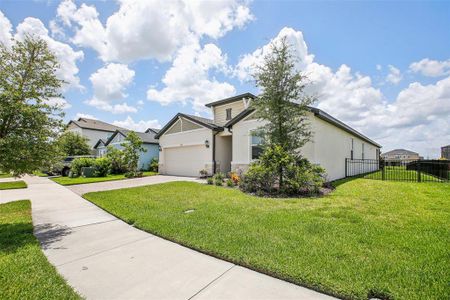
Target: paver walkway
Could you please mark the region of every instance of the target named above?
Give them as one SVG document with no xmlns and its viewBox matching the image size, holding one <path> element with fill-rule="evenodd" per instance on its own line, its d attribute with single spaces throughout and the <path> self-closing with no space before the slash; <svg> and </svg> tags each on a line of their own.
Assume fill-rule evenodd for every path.
<svg viewBox="0 0 450 300">
<path fill-rule="evenodd" d="M 66 187 L 79 195 L 82 195 L 86 193 L 97 191 L 102 191 L 134 187 L 142 186 L 151 184 L 155 184 L 167 182 L 178 181 L 188 181 L 203 182 L 202 180 L 191 177 L 181 177 L 173 176 L 157 175 L 151 176 L 138 178 L 121 180 L 113 181 L 108 181 L 95 183 L 74 185 L 68 186 Z"/>
<path fill-rule="evenodd" d="M 35 228 L 35 234 L 40 241 L 45 254 L 49 260 L 76 290 L 87 299 L 268 299 L 333 299 L 326 295 L 261 274 L 212 257 L 184 247 L 134 228 L 111 215 L 64 187 L 57 184 L 46 178 L 25 176 L 29 188 L 21 190 L 0 191 L 0 203 L 20 199 L 31 199 L 33 221 Z"/>
</svg>

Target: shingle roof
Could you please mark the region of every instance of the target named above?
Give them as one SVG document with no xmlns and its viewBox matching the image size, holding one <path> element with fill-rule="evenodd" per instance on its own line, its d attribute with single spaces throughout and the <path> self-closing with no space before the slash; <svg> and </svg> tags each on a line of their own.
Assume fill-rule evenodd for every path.
<svg viewBox="0 0 450 300">
<path fill-rule="evenodd" d="M 145 133 L 154 132 L 155 134 L 159 132 L 160 130 L 161 129 L 153 128 L 148 128 L 145 132 Z"/>
<path fill-rule="evenodd" d="M 86 118 L 80 118 L 77 120 L 71 120 L 68 124 L 68 125 L 72 123 L 73 123 L 79 127 L 87 129 L 90 129 L 104 131 L 113 132 L 119 129 L 120 130 L 125 129 L 118 126 L 113 125 L 99 120 L 97 120 Z"/>
<path fill-rule="evenodd" d="M 179 117 L 182 117 L 201 125 L 212 130 L 219 130 L 219 131 L 223 130 L 223 127 L 216 124 L 215 124 L 213 120 L 193 115 L 181 113 L 178 113 L 160 130 L 159 131 L 155 136 L 157 139 L 166 131 L 177 121 Z"/>
<path fill-rule="evenodd" d="M 418 155 L 418 153 L 409 150 L 403 149 L 396 149 L 389 151 L 382 154 L 381 154 L 382 156 L 393 155 Z"/>
<path fill-rule="evenodd" d="M 143 143 L 150 144 L 159 144 L 158 140 L 154 138 L 156 134 L 149 132 L 151 133 L 139 132 L 133 131 L 142 139 Z M 120 133 L 124 136 L 126 137 L 132 130 L 122 129 L 120 130 L 116 130 L 113 135 L 112 134 L 106 142 L 105 145 L 108 145 L 114 138 L 118 133 Z"/>
<path fill-rule="evenodd" d="M 239 100 L 243 98 L 256 98 L 256 96 L 251 93 L 247 93 L 249 92 L 241 94 L 235 96 L 223 99 L 206 104 L 205 106 L 210 107 L 221 105 L 233 102 Z"/>
</svg>

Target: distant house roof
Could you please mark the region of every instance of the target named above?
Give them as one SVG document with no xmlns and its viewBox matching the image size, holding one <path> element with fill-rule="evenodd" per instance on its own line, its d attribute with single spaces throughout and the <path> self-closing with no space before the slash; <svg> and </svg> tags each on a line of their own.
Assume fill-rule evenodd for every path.
<svg viewBox="0 0 450 300">
<path fill-rule="evenodd" d="M 144 144 L 159 144 L 158 140 L 156 139 L 155 138 L 155 134 L 151 132 L 147 133 L 143 132 L 138 132 L 134 131 L 142 140 Z M 120 133 L 121 134 L 125 137 L 131 132 L 133 132 L 131 130 L 123 129 L 119 130 L 116 130 L 109 138 L 106 142 L 105 145 L 107 146 L 113 140 L 116 135 Z"/>
<path fill-rule="evenodd" d="M 417 153 L 409 150 L 403 149 L 396 149 L 389 151 L 382 154 L 381 155 L 381 156 L 398 155 L 420 155 Z"/>
<path fill-rule="evenodd" d="M 86 118 L 80 118 L 77 120 L 71 120 L 67 125 L 74 124 L 80 128 L 96 130 L 102 131 L 113 132 L 119 129 L 120 130 L 121 130 L 125 129 L 99 120 L 97 120 Z"/>
<path fill-rule="evenodd" d="M 313 107 L 309 107 L 309 109 L 315 116 L 336 126 L 356 136 L 377 147 L 381 148 L 381 145 L 370 139 L 341 121 L 333 117 L 327 113 L 322 110 Z M 243 119 L 247 116 L 254 112 L 254 108 L 249 108 L 244 110 L 224 125 L 225 129 L 231 127 L 238 122 Z"/>
<path fill-rule="evenodd" d="M 193 115 L 186 114 L 182 113 L 179 113 L 173 117 L 155 136 L 156 140 L 175 123 L 178 119 L 180 117 L 186 118 L 186 119 L 212 130 L 216 130 L 221 131 L 223 130 L 223 127 L 216 124 L 215 124 L 213 120 Z"/>
<path fill-rule="evenodd" d="M 210 107 L 226 104 L 234 102 L 242 99 L 243 98 L 256 98 L 256 96 L 251 93 L 245 93 L 241 94 L 220 100 L 206 104 L 205 106 Z"/>
<path fill-rule="evenodd" d="M 101 145 L 102 144 L 104 146 L 106 146 L 106 142 L 102 139 L 99 139 L 95 145 L 94 145 L 93 149 L 95 149 Z"/>
<path fill-rule="evenodd" d="M 149 133 L 154 132 L 152 133 L 157 134 L 160 130 L 161 129 L 153 128 L 148 128 L 145 132 L 145 133 Z"/>
</svg>

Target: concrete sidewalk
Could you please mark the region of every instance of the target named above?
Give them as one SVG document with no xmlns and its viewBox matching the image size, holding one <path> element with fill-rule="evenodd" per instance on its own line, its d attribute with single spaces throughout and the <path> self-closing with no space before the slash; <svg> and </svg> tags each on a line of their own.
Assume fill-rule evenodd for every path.
<svg viewBox="0 0 450 300">
<path fill-rule="evenodd" d="M 31 199 L 33 220 L 35 232 L 48 259 L 76 290 L 87 299 L 264 299 L 332 299 L 332 297 L 255 272 L 192 250 L 139 230 L 123 222 L 87 201 L 68 189 L 45 178 L 25 176 L 29 188 L 21 190 L 0 191 L 0 202 L 23 199 Z"/>
</svg>

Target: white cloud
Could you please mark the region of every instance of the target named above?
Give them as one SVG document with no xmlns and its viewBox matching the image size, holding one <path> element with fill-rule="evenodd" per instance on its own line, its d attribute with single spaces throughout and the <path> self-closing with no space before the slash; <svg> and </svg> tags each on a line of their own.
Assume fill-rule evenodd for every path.
<svg viewBox="0 0 450 300">
<path fill-rule="evenodd" d="M 58 106 L 62 109 L 67 109 L 73 106 L 66 100 L 63 98 L 55 97 L 47 100 L 46 103 L 53 106 L 53 105 L 57 105 Z"/>
<path fill-rule="evenodd" d="M 389 73 L 386 78 L 386 81 L 393 84 L 398 84 L 402 79 L 403 78 L 401 73 L 400 70 L 392 65 L 388 65 L 389 71 Z"/>
<path fill-rule="evenodd" d="M 96 7 L 83 4 L 78 8 L 71 0 L 64 0 L 58 8 L 58 18 L 65 26 L 74 27 L 75 34 L 72 41 L 77 45 L 94 48 L 104 61 L 111 61 L 128 62 L 141 59 L 154 58 L 160 61 L 170 60 L 174 52 L 180 47 L 194 39 L 199 39 L 204 36 L 219 38 L 235 27 L 240 28 L 253 18 L 246 2 L 235 0 L 213 1 L 190 1 L 186 0 L 166 1 L 162 0 L 154 1 L 137 0 L 119 1 L 120 5 L 119 10 L 110 16 L 104 25 L 99 21 Z"/>
<path fill-rule="evenodd" d="M 431 60 L 427 58 L 425 58 L 418 62 L 415 62 L 411 63 L 409 67 L 412 72 L 416 73 L 420 73 L 425 76 L 433 77 L 437 77 L 441 76 L 448 75 L 450 74 L 450 59 L 443 61 Z"/>
<path fill-rule="evenodd" d="M 293 47 L 294 53 L 303 64 L 296 66 L 307 75 L 311 83 L 305 92 L 318 96 L 317 106 L 381 143 L 384 151 L 400 147 L 408 148 L 417 151 L 423 155 L 438 156 L 439 145 L 447 144 L 450 139 L 450 126 L 448 117 L 450 113 L 450 76 L 433 84 L 426 85 L 416 82 L 412 83 L 406 88 L 399 92 L 398 96 L 390 102 L 380 90 L 374 87 L 371 78 L 354 72 L 347 65 L 342 65 L 335 71 L 327 66 L 314 62 L 314 56 L 309 54 L 301 32 L 288 28 L 284 28 L 273 41 L 277 42 L 282 36 L 287 36 Z M 247 80 L 253 71 L 255 66 L 262 62 L 262 56 L 270 51 L 268 44 L 249 54 L 242 56 L 235 69 L 235 75 L 242 80 Z M 394 66 L 388 66 L 393 76 L 391 80 L 395 83 L 401 75 Z"/>
<path fill-rule="evenodd" d="M 57 76 L 68 84 L 65 88 L 82 88 L 79 77 L 77 75 L 79 71 L 77 66 L 77 62 L 82 60 L 84 57 L 83 51 L 76 51 L 69 45 L 56 40 L 50 37 L 47 29 L 39 19 L 29 17 L 22 20 L 24 21 L 17 26 L 14 39 L 21 40 L 27 35 L 29 35 L 40 38 L 47 42 L 49 48 L 55 55 L 61 67 L 56 72 Z"/>
<path fill-rule="evenodd" d="M 379 64 L 376 65 L 376 70 L 379 71 L 383 70 L 382 69 L 382 66 Z"/>
<path fill-rule="evenodd" d="M 80 118 L 84 118 L 98 120 L 96 119 L 99 119 L 94 116 L 89 114 L 79 113 L 77 113 L 75 116 L 75 120 L 79 119 Z"/>
<path fill-rule="evenodd" d="M 9 20 L 3 13 L 0 9 L 0 43 L 1 43 L 7 47 L 10 47 L 12 43 L 12 25 Z"/>
<path fill-rule="evenodd" d="M 129 115 L 125 120 L 119 121 L 114 121 L 113 124 L 117 126 L 136 131 L 140 132 L 144 132 L 146 129 L 151 128 L 161 128 L 161 126 L 158 120 L 148 120 L 146 121 L 142 120 L 135 122 Z"/>
<path fill-rule="evenodd" d="M 159 102 L 163 105 L 167 105 L 176 102 L 180 102 L 184 104 L 191 101 L 195 110 L 205 110 L 204 104 L 222 98 L 228 97 L 234 95 L 236 91 L 233 85 L 226 82 L 221 82 L 214 78 L 209 79 L 209 73 L 213 71 L 222 72 L 228 72 L 227 66 L 226 62 L 227 58 L 215 44 L 206 44 L 202 49 L 198 43 L 193 43 L 183 47 L 178 51 L 171 67 L 166 73 L 162 80 L 165 86 L 160 90 L 154 87 L 150 88 L 147 92 L 147 96 L 148 100 Z"/>
<path fill-rule="evenodd" d="M 135 74 L 133 70 L 129 69 L 127 65 L 111 63 L 93 73 L 90 77 L 94 92 L 93 98 L 85 102 L 86 103 L 99 109 L 111 112 L 117 114 L 124 113 L 137 112 L 136 108 L 128 105 L 126 102 L 120 103 L 116 103 L 124 99 L 128 96 L 125 92 L 126 87 L 132 82 Z"/>
</svg>

